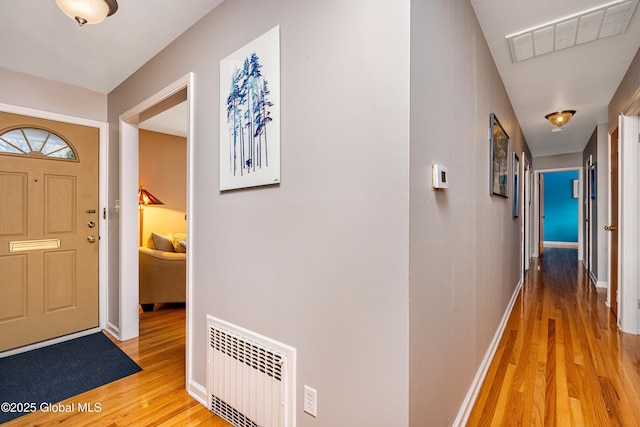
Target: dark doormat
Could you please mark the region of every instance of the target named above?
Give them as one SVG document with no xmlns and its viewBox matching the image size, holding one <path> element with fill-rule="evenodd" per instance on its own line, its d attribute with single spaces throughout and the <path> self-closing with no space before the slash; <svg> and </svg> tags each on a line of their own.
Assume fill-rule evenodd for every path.
<svg viewBox="0 0 640 427">
<path fill-rule="evenodd" d="M 93 334 L 34 350 L 0 359 L 0 424 L 49 405 L 141 371 L 140 367 L 101 332 Z"/>
</svg>

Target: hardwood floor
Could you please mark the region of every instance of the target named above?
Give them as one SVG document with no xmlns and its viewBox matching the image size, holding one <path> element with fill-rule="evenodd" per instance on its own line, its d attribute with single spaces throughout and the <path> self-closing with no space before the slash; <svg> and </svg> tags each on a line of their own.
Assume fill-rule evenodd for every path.
<svg viewBox="0 0 640 427">
<path fill-rule="evenodd" d="M 545 249 L 544 256 L 531 267 L 469 419 L 467 426 L 640 426 L 640 337 L 619 332 L 610 309 L 605 306 L 606 295 L 592 285 L 577 258 L 577 251 L 569 249 Z"/>
<path fill-rule="evenodd" d="M 63 401 L 62 404 L 81 403 L 90 403 L 92 407 L 99 403 L 101 411 L 92 413 L 75 411 L 67 413 L 50 413 L 36 412 L 8 422 L 3 426 L 44 426 L 57 425 L 80 426 L 200 426 L 225 427 L 231 425 L 216 416 L 187 394 L 185 387 L 185 310 L 167 305 L 161 306 L 155 311 L 141 314 L 140 337 L 121 343 L 111 339 L 144 370 L 135 374 Z"/>
</svg>

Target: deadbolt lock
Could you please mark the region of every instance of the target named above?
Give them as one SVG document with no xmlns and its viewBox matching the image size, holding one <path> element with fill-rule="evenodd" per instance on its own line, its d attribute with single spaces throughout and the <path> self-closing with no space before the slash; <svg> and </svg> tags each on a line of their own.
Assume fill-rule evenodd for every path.
<svg viewBox="0 0 640 427">
<path fill-rule="evenodd" d="M 89 221 L 87 224 L 88 227 L 90 228 L 94 228 L 96 224 L 95 223 L 94 221 Z"/>
</svg>

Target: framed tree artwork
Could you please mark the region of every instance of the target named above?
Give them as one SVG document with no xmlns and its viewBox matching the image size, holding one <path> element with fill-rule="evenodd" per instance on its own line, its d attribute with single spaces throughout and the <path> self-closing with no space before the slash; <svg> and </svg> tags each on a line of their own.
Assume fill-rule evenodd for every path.
<svg viewBox="0 0 640 427">
<path fill-rule="evenodd" d="M 220 61 L 220 170 L 220 191 L 275 184 L 280 183 L 280 48 L 279 27 L 275 27 Z"/>
<path fill-rule="evenodd" d="M 509 170 L 508 172 L 509 150 L 509 138 L 500 123 L 495 114 L 492 113 L 490 117 L 490 194 L 497 195 L 508 198 Z"/>
</svg>

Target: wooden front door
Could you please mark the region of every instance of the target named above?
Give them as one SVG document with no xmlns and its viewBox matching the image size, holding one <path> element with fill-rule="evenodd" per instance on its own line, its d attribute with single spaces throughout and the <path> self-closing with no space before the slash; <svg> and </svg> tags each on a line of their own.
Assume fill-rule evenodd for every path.
<svg viewBox="0 0 640 427">
<path fill-rule="evenodd" d="M 0 113 L 0 293 L 0 351 L 7 350 L 99 326 L 98 258 L 98 199 L 99 129 L 6 113 Z"/>
<path fill-rule="evenodd" d="M 610 301 L 611 309 L 617 320 L 618 316 L 618 223 L 618 213 L 619 191 L 618 173 L 619 161 L 618 150 L 619 152 L 618 128 L 611 135 L 611 159 L 610 163 L 611 167 L 610 186 L 610 196 L 611 204 L 610 209 L 611 213 L 610 224 L 607 228 L 610 234 Z"/>
</svg>

